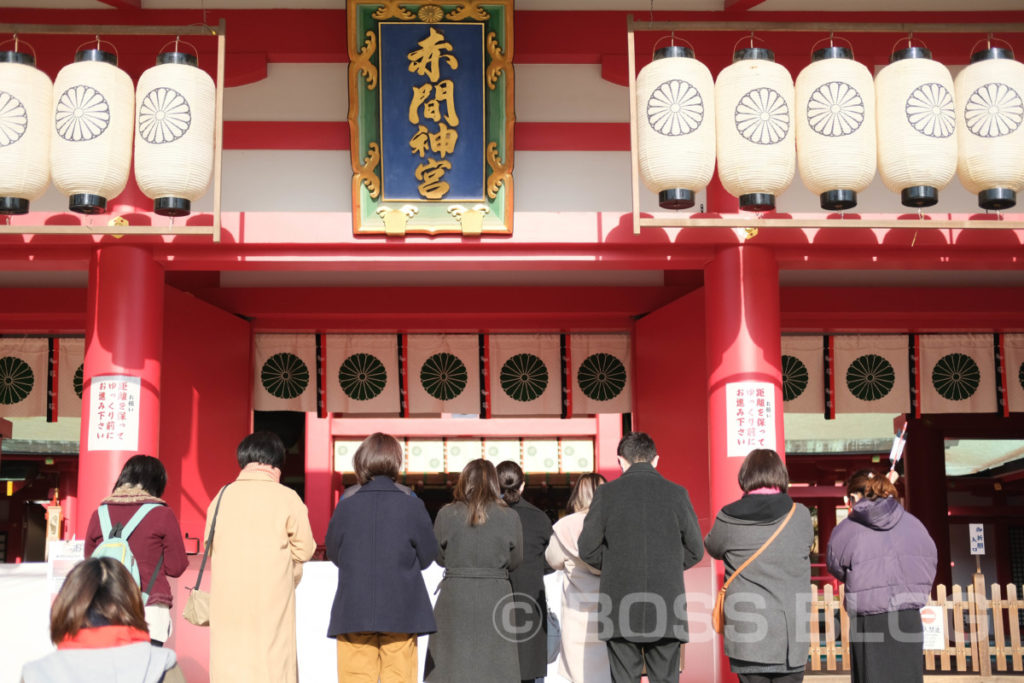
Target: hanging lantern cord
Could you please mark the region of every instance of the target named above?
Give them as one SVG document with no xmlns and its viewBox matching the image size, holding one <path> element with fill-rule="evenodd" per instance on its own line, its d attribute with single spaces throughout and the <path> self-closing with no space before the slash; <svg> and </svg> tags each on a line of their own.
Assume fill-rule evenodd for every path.
<svg viewBox="0 0 1024 683">
<path fill-rule="evenodd" d="M 749 37 L 750 39 L 750 48 L 754 48 L 755 33 L 752 30 Z"/>
<path fill-rule="evenodd" d="M 13 34 L 14 46 L 14 52 L 18 52 L 19 40 L 19 35 L 16 33 Z"/>
<path fill-rule="evenodd" d="M 830 48 L 835 46 L 834 45 L 834 31 L 830 31 L 829 40 L 829 44 Z"/>
</svg>

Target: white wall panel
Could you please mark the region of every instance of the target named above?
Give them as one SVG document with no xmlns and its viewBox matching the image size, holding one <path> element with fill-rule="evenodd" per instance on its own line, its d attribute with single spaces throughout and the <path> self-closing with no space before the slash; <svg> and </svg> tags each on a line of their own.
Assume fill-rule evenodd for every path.
<svg viewBox="0 0 1024 683">
<path fill-rule="evenodd" d="M 351 167 L 349 151 L 279 151 L 241 150 L 224 152 L 223 195 L 223 211 L 267 211 L 347 212 L 351 210 Z"/>
<path fill-rule="evenodd" d="M 601 66 L 596 64 L 574 65 L 534 64 L 515 65 L 515 105 L 517 121 L 546 121 L 629 122 L 629 104 L 628 89 L 605 80 L 601 76 Z"/>
<path fill-rule="evenodd" d="M 272 63 L 268 65 L 267 78 L 256 83 L 224 89 L 225 121 L 345 121 L 348 114 L 347 63 L 320 63 L 306 64 Z"/>
</svg>

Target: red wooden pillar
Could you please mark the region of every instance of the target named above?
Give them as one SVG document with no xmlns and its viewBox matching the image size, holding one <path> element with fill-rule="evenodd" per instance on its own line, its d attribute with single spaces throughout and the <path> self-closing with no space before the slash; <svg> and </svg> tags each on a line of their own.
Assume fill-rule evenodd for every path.
<svg viewBox="0 0 1024 683">
<path fill-rule="evenodd" d="M 918 518 L 925 526 L 936 545 L 938 558 L 936 582 L 950 586 L 952 581 L 946 473 L 945 468 L 945 446 L 943 433 L 934 427 L 925 419 L 909 419 L 904 457 L 905 477 L 903 481 L 906 498 L 906 509 Z"/>
<path fill-rule="evenodd" d="M 164 272 L 154 261 L 149 250 L 140 246 L 103 246 L 94 252 L 90 264 L 87 307 L 81 438 L 78 479 L 78 505 L 75 527 L 79 539 L 84 537 L 91 513 L 109 492 L 125 461 L 134 454 L 141 453 L 159 457 L 160 378 L 163 334 Z M 98 428 L 98 416 L 93 413 L 92 390 L 93 379 L 107 376 L 125 376 L 139 379 L 140 391 L 137 413 L 137 443 L 128 443 L 116 450 L 90 449 L 90 438 Z"/>
</svg>

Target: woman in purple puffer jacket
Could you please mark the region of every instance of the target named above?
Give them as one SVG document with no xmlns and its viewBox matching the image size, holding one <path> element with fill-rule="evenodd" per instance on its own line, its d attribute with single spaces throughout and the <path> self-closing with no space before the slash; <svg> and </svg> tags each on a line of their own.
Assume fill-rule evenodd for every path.
<svg viewBox="0 0 1024 683">
<path fill-rule="evenodd" d="M 847 482 L 847 494 L 852 507 L 849 517 L 836 527 L 828 544 L 827 561 L 829 571 L 845 584 L 845 606 L 850 618 L 851 680 L 855 683 L 874 683 L 887 682 L 913 683 L 923 681 L 922 626 L 919 609 L 928 602 L 938 563 L 936 547 L 922 523 L 902 507 L 898 500 L 896 487 L 885 476 L 861 469 Z"/>
</svg>

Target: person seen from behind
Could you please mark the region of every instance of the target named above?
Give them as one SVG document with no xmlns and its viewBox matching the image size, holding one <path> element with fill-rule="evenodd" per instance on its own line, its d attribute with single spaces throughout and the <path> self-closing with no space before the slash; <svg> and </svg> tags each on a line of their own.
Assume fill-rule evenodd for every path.
<svg viewBox="0 0 1024 683">
<path fill-rule="evenodd" d="M 929 599 L 937 568 L 937 549 L 924 525 L 900 504 L 896 487 L 887 477 L 869 470 L 859 470 L 847 481 L 847 494 L 851 514 L 833 530 L 827 549 L 827 566 L 830 573 L 845 584 L 845 607 L 850 619 L 851 679 L 853 683 L 920 683 L 923 679 L 923 628 L 919 610 Z"/>
<path fill-rule="evenodd" d="M 109 557 L 87 558 L 76 565 L 68 574 L 51 608 L 50 637 L 57 648 L 55 652 L 25 665 L 22 674 L 22 683 L 95 683 L 99 681 L 114 681 L 130 683 L 181 683 L 185 681 L 172 649 L 151 645 L 140 590 L 128 569 L 118 560 Z"/>
<path fill-rule="evenodd" d="M 579 557 L 577 541 L 596 489 L 606 483 L 605 477 L 596 473 L 588 473 L 580 476 L 572 488 L 567 506 L 568 514 L 554 524 L 552 536 L 545 552 L 545 558 L 551 568 L 563 571 L 561 605 L 561 638 L 558 673 L 573 683 L 611 683 L 607 647 L 598 637 L 598 601 L 600 572 L 586 564 Z"/>
<path fill-rule="evenodd" d="M 167 641 L 172 631 L 171 608 L 173 604 L 172 590 L 167 577 L 180 577 L 189 565 L 178 520 L 162 498 L 167 484 L 167 472 L 160 460 L 151 456 L 139 454 L 131 457 L 125 463 L 111 493 L 92 514 L 87 529 L 84 548 L 85 556 L 90 557 L 98 546 L 110 537 L 103 532 L 106 525 L 111 533 L 117 529 L 128 545 L 137 564 L 141 589 L 146 594 L 145 613 L 151 640 L 157 646 Z M 134 517 L 138 525 L 131 524 Z"/>
<path fill-rule="evenodd" d="M 810 595 L 810 550 L 815 536 L 809 509 L 788 497 L 789 477 L 785 464 L 773 449 L 754 449 L 746 457 L 737 475 L 743 497 L 721 508 L 704 543 L 709 556 L 724 561 L 726 581 L 779 530 L 778 535 L 744 568 L 728 587 L 725 600 L 726 617 L 723 645 L 732 670 L 742 683 L 801 683 L 810 647 L 804 631 Z"/>
<path fill-rule="evenodd" d="M 701 560 L 704 550 L 698 521 L 686 489 L 662 477 L 656 470 L 659 458 L 653 439 L 645 433 L 635 432 L 623 436 L 618 447 L 618 459 L 623 476 L 596 489 L 578 540 L 579 559 L 601 571 L 600 593 L 611 601 L 607 618 L 610 625 L 601 636 L 607 643 L 611 676 L 614 683 L 639 683 L 644 666 L 650 683 L 679 683 L 680 644 L 689 641 L 683 572 Z"/>
<path fill-rule="evenodd" d="M 354 455 L 362 471 L 362 484 L 357 493 L 340 501 L 329 523 L 326 541 L 327 555 L 338 568 L 338 583 L 330 617 L 328 636 L 337 639 L 338 683 L 415 683 L 418 679 L 417 635 L 436 632 L 431 602 L 420 571 L 431 565 L 438 551 L 429 515 L 422 500 L 403 491 L 395 483 L 402 464 L 402 447 L 394 437 L 379 432 L 366 437 Z"/>
</svg>

